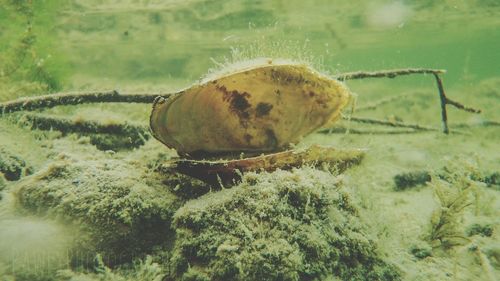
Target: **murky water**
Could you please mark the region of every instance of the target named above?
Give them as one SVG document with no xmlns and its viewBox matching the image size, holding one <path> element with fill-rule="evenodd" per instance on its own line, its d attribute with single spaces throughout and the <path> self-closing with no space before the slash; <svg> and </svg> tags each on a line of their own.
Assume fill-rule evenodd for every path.
<svg viewBox="0 0 500 281">
<path fill-rule="evenodd" d="M 423 132 L 343 120 L 338 122 L 339 131 L 352 133 L 312 134 L 297 145 L 303 148 L 317 143 L 344 149 L 367 149 L 363 163 L 339 175 L 308 168 L 249 177 L 248 181 L 234 188 L 192 199 L 209 190 L 204 184 L 184 178 L 162 178 L 154 168 L 176 155 L 146 134 L 151 105 L 98 104 L 57 107 L 36 113 L 77 122 L 97 121 L 104 125 L 130 123 L 145 131 L 146 136 L 136 137 L 86 133 L 80 131 L 32 130 L 33 124 L 24 112 L 0 116 L 0 280 L 212 280 L 478 280 L 496 280 L 500 274 L 500 196 L 498 187 L 500 122 L 500 0 L 304 1 L 222 1 L 181 0 L 157 1 L 69 0 L 19 1 L 0 0 L 0 102 L 58 92 L 118 90 L 122 93 L 170 93 L 191 85 L 209 73 L 233 63 L 260 57 L 293 59 L 329 74 L 401 68 L 430 68 L 447 70 L 442 76 L 448 97 L 483 111 L 477 115 L 447 107 L 452 135 L 442 134 L 438 92 L 432 75 L 349 81 L 345 83 L 356 96 L 359 109 L 387 98 L 406 95 L 372 109 L 354 111 L 353 117 L 426 126 L 436 130 Z M 395 187 L 394 176 L 410 172 L 431 174 L 433 183 L 402 191 Z M 448 236 L 438 233 L 436 218 L 449 219 Z M 298 205 L 278 199 L 284 193 L 296 192 Z M 342 207 L 309 206 L 327 199 Z M 465 207 L 446 205 L 454 195 Z M 455 213 L 447 217 L 437 211 L 443 206 Z M 281 221 L 257 211 L 283 216 Z M 329 182 L 338 187 L 333 193 L 327 188 Z M 351 201 L 341 205 L 345 191 Z M 309 199 L 303 209 L 301 195 Z M 347 225 L 327 228 L 341 221 Z M 449 197 L 441 201 L 441 190 Z"/>
</svg>

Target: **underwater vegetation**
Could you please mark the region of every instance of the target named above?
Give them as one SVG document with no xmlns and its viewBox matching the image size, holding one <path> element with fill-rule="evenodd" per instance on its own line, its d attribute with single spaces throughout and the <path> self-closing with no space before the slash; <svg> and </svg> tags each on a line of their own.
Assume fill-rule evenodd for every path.
<svg viewBox="0 0 500 281">
<path fill-rule="evenodd" d="M 104 264 L 101 256 L 96 255 L 94 266 L 91 271 L 85 273 L 70 271 L 72 270 L 62 270 L 58 272 L 54 279 L 57 281 L 73 281 L 77 280 L 94 281 L 99 281 L 103 280 L 110 281 L 134 281 L 139 280 L 156 281 L 160 281 L 164 280 L 164 272 L 162 268 L 158 263 L 154 262 L 151 256 L 146 257 L 143 261 L 136 262 L 131 266 L 112 270 Z"/>
<path fill-rule="evenodd" d="M 245 175 L 242 183 L 232 188 L 207 194 L 186 203 L 162 184 L 169 179 L 147 171 L 148 165 L 155 165 L 154 159 L 147 165 L 121 159 L 97 160 L 105 154 L 100 152 L 83 159 L 63 153 L 51 165 L 16 184 L 12 191 L 19 214 L 34 214 L 63 223 L 75 233 L 69 258 L 73 268 L 89 268 L 89 277 L 129 280 L 127 276 L 149 276 L 139 280 L 156 280 L 166 275 L 176 280 L 311 280 L 334 274 L 345 280 L 399 280 L 401 273 L 397 266 L 386 261 L 376 246 L 376 239 L 367 235 L 356 206 L 343 189 L 342 178 L 325 171 L 308 168 L 270 173 Z M 74 280 L 80 273 L 61 270 L 57 275 L 60 280 Z M 110 270 L 109 266 L 115 267 L 137 261 L 142 269 L 130 271 L 126 268 Z M 189 181 L 177 179 L 180 185 L 193 185 Z M 142 264 L 138 260 L 145 258 Z"/>
<path fill-rule="evenodd" d="M 432 177 L 430 172 L 426 171 L 412 171 L 395 175 L 393 179 L 394 181 L 396 191 L 400 191 L 412 188 L 423 185 L 431 181 Z M 500 189 L 500 172 L 487 173 L 478 171 L 478 172 L 470 176 L 472 180 L 484 183 L 489 187 L 497 189 Z M 445 171 L 443 172 L 437 171 L 437 178 L 442 179 L 446 177 Z"/>
<path fill-rule="evenodd" d="M 180 1 L 104 0 L 22 1 L 0 0 L 0 175 L 0 280 L 42 281 L 293 280 L 497 280 L 500 273 L 500 204 L 498 162 L 500 81 L 494 61 L 498 60 L 499 1 L 489 0 L 456 1 L 336 1 L 334 6 L 326 1 Z M 179 160 L 175 152 L 153 139 L 147 124 L 153 98 L 185 90 L 200 76 L 214 77 L 218 69 L 257 58 L 292 59 L 339 79 L 359 97 L 354 111 L 338 118 L 336 125 L 301 139 L 291 151 L 305 153 L 306 159 L 293 152 L 294 165 L 274 170 L 239 173 L 237 182 L 217 179 L 209 183 L 163 168 Z M 449 110 L 449 135 L 442 134 L 438 121 L 441 111 L 432 80 L 437 72 L 450 97 L 483 110 L 480 116 Z M 229 100 L 243 117 L 261 118 L 277 111 L 278 104 L 247 104 L 237 95 Z M 364 73 L 392 78 L 391 73 L 377 70 L 416 67 L 436 70 L 423 75 L 391 79 L 346 79 Z M 332 165 L 323 149 L 308 153 L 310 147 L 327 146 L 334 152 L 358 151 L 355 163 L 344 167 Z M 79 99 L 86 93 L 112 93 L 106 97 L 143 99 L 142 104 L 82 103 Z M 249 154 L 233 153 L 238 162 L 249 160 Z M 34 112 L 6 113 L 17 106 Z M 228 158 L 210 162 L 227 168 Z M 5 101 L 17 100 L 6 111 Z M 194 141 L 203 140 L 194 129 Z M 272 140 L 272 134 L 259 134 L 263 137 Z M 272 159 L 257 155 L 255 160 Z"/>
<path fill-rule="evenodd" d="M 469 206 L 474 208 L 472 212 L 476 215 L 490 207 L 481 200 L 481 188 L 485 188 L 484 178 L 478 168 L 477 164 L 472 161 L 458 160 L 455 162 L 450 161 L 443 169 L 443 173 L 438 177 L 434 176 L 429 184 L 432 189 L 439 206 L 433 212 L 430 219 L 431 227 L 430 233 L 428 238 L 431 244 L 434 248 L 438 247 L 448 249 L 458 245 L 465 244 L 471 240 L 465 237 L 481 234 L 490 238 L 493 232 L 491 225 L 472 224 L 466 232 L 462 222 L 464 213 Z"/>
<path fill-rule="evenodd" d="M 31 173 L 31 169 L 29 165 L 27 165 L 25 161 L 19 157 L 7 151 L 0 147 L 0 173 L 4 176 L 0 178 L 10 181 L 14 181 L 19 180 L 22 175 L 28 175 Z"/>
<path fill-rule="evenodd" d="M 107 265 L 114 265 L 126 263 L 151 251 L 153 247 L 161 247 L 171 238 L 170 223 L 174 210 L 182 202 L 164 188 L 160 178 L 147 172 L 144 168 L 133 163 L 127 163 L 120 159 L 75 159 L 70 155 L 58 155 L 59 160 L 55 161 L 45 169 L 20 182 L 14 190 L 17 201 L 23 212 L 56 219 L 61 222 L 74 227 L 79 232 L 83 233 L 75 243 L 74 255 L 71 259 L 75 266 L 84 266 L 93 258 L 96 253 L 100 253 Z"/>
<path fill-rule="evenodd" d="M 316 280 L 328 275 L 338 276 L 341 280 L 400 280 L 400 271 L 396 266 L 383 260 L 383 256 L 379 253 L 374 240 L 365 234 L 363 225 L 357 216 L 357 207 L 350 200 L 348 194 L 342 191 L 341 177 L 336 177 L 327 172 L 323 172 L 308 168 L 302 170 L 282 171 L 262 175 L 250 174 L 244 176 L 243 183 L 230 189 L 206 195 L 188 202 L 175 213 L 173 222 L 175 226 L 177 236 L 171 258 L 171 280 Z"/>
<path fill-rule="evenodd" d="M 431 229 L 429 239 L 434 247 L 438 247 L 450 248 L 463 243 L 466 238 L 462 236 L 459 228 L 461 225 L 460 221 L 463 215 L 465 208 L 472 204 L 471 198 L 470 196 L 474 189 L 474 182 L 464 182 L 464 178 L 451 178 L 449 182 L 441 180 L 435 179 L 431 182 L 431 186 L 438 201 L 439 206 L 433 213 L 431 217 Z"/>
</svg>

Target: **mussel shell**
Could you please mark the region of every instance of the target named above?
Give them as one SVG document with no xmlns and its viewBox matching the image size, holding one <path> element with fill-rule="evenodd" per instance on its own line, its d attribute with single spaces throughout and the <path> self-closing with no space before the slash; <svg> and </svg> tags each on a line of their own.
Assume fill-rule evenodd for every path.
<svg viewBox="0 0 500 281">
<path fill-rule="evenodd" d="M 168 98 L 158 98 L 155 102 L 150 119 L 150 125 L 154 136 L 167 146 L 176 149 L 180 155 L 192 155 L 200 153 L 265 152 L 284 150 L 291 144 L 299 142 L 301 138 L 337 119 L 351 97 L 349 90 L 340 82 L 323 75 L 302 64 L 291 64 L 275 65 L 271 64 L 247 69 L 195 85 Z"/>
</svg>

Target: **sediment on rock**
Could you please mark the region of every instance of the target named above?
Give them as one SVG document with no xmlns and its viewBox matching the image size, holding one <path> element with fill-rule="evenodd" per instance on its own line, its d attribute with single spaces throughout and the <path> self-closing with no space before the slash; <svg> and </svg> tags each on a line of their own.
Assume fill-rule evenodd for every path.
<svg viewBox="0 0 500 281">
<path fill-rule="evenodd" d="M 235 187 L 206 195 L 188 202 L 175 213 L 174 220 L 177 235 L 171 261 L 171 280 L 315 280 L 332 274 L 342 280 L 400 280 L 399 269 L 382 258 L 377 251 L 376 241 L 367 236 L 364 231 L 365 227 L 357 214 L 357 207 L 350 202 L 348 194 L 342 191 L 342 184 L 340 178 L 328 173 L 309 168 L 289 171 L 277 171 L 273 173 L 249 174 L 245 175 L 241 184 Z"/>
<path fill-rule="evenodd" d="M 118 159 L 95 159 L 75 160 L 65 156 L 51 164 L 43 170 L 19 182 L 13 189 L 21 213 L 35 214 L 52 218 L 71 226 L 75 226 L 83 235 L 76 238 L 75 252 L 77 256 L 71 257 L 75 267 L 92 261 L 96 253 L 100 253 L 105 263 L 111 266 L 122 264 L 151 253 L 155 247 L 160 248 L 165 246 L 174 238 L 170 226 L 173 213 L 183 202 L 162 185 L 162 179 L 151 173 L 139 164 Z"/>
<path fill-rule="evenodd" d="M 23 174 L 27 174 L 31 173 L 31 167 L 19 156 L 7 151 L 0 147 L 0 173 L 2 173 L 6 180 L 11 181 L 15 181 L 20 179 Z"/>
</svg>

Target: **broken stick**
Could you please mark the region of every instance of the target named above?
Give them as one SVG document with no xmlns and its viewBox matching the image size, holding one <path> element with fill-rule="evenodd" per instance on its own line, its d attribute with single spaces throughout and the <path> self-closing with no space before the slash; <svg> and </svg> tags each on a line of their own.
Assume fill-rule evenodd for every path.
<svg viewBox="0 0 500 281">
<path fill-rule="evenodd" d="M 438 88 L 441 104 L 441 108 L 443 128 L 443 132 L 448 135 L 449 131 L 447 120 L 447 116 L 446 105 L 449 104 L 454 106 L 459 109 L 469 112 L 474 113 L 480 113 L 481 110 L 468 107 L 460 103 L 447 98 L 444 89 L 442 81 L 439 75 L 445 73 L 445 70 L 437 69 L 415 68 L 410 68 L 406 69 L 385 70 L 372 72 L 364 72 L 360 71 L 341 74 L 334 76 L 334 78 L 340 81 L 369 78 L 394 78 L 400 76 L 415 74 L 431 74 L 435 77 Z"/>
</svg>

